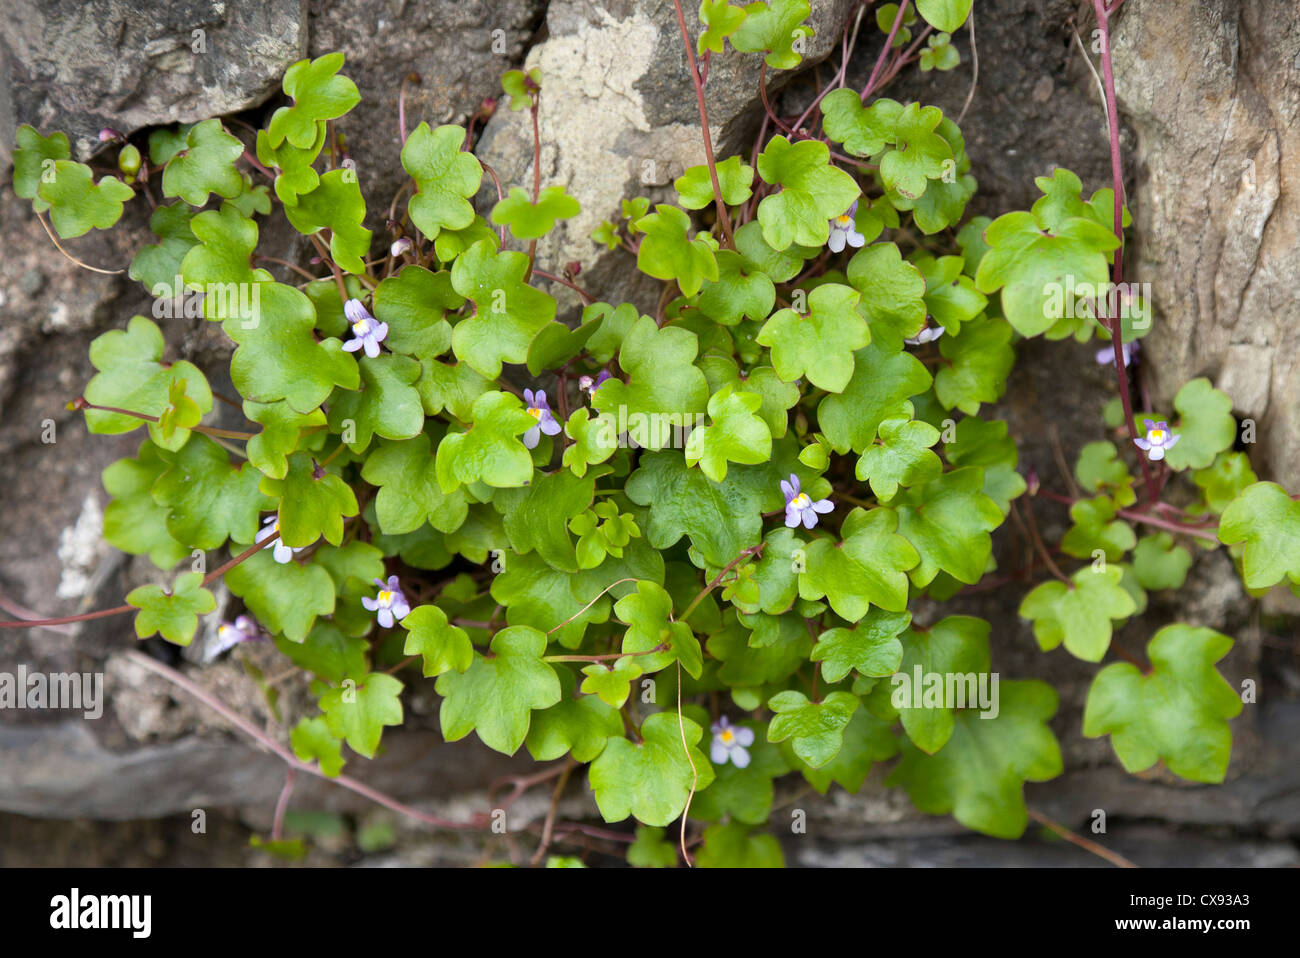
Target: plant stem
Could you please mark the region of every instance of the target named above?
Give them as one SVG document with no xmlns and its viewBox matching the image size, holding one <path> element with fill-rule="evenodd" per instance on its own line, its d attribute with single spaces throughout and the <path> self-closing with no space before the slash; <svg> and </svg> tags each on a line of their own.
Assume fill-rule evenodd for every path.
<svg viewBox="0 0 1300 958">
<path fill-rule="evenodd" d="M 82 396 L 73 401 L 77 409 L 90 409 L 128 416 L 150 422 L 156 423 L 160 421 L 159 417 L 117 407 L 99 405 L 88 402 Z M 244 440 L 252 439 L 257 434 L 197 425 L 188 428 L 192 431 L 215 437 Z"/>
<path fill-rule="evenodd" d="M 702 590 L 692 601 L 676 621 L 685 621 L 700 603 L 722 580 L 726 574 L 751 555 L 761 555 L 765 543 L 760 542 L 758 546 L 753 546 L 743 550 L 720 571 Z"/>
<path fill-rule="evenodd" d="M 719 223 L 724 233 L 726 248 L 735 249 L 735 244 L 731 221 L 723 198 L 715 162 L 703 86 L 688 32 L 680 0 L 673 0 L 687 58 L 689 70 L 696 94 L 702 129 L 702 135 L 707 165 L 711 178 Z"/>
</svg>

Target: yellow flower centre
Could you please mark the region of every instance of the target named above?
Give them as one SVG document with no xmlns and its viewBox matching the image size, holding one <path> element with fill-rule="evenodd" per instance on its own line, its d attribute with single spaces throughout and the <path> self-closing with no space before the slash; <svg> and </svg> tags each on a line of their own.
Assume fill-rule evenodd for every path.
<svg viewBox="0 0 1300 958">
<path fill-rule="evenodd" d="M 391 603 L 393 599 L 394 593 L 389 590 L 380 590 L 377 596 L 378 601 L 382 604 L 387 605 Z"/>
<path fill-rule="evenodd" d="M 1166 434 L 1165 430 L 1155 429 L 1148 433 L 1148 440 L 1156 444 L 1162 444 L 1166 438 Z"/>
<path fill-rule="evenodd" d="M 359 337 L 364 336 L 369 332 L 370 328 L 369 321 L 364 318 L 352 324 L 352 329 L 355 335 Z"/>
<path fill-rule="evenodd" d="M 734 733 L 731 729 L 725 729 L 720 734 L 720 738 L 724 745 L 731 745 L 735 738 Z"/>
<path fill-rule="evenodd" d="M 841 229 L 848 229 L 853 222 L 852 218 L 846 214 L 836 218 L 836 225 Z"/>
<path fill-rule="evenodd" d="M 534 418 L 540 421 L 543 410 L 539 408 L 530 407 L 525 411 Z"/>
<path fill-rule="evenodd" d="M 218 629 L 218 635 L 223 639 L 230 635 L 234 630 L 233 626 L 226 624 L 221 624 Z"/>
<path fill-rule="evenodd" d="M 811 505 L 811 501 L 809 497 L 806 493 L 801 493 L 791 500 L 791 506 L 801 510 Z"/>
</svg>

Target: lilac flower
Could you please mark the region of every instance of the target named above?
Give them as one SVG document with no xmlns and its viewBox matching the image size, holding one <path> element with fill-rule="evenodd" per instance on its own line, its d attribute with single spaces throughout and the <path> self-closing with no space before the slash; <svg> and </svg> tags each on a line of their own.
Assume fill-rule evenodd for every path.
<svg viewBox="0 0 1300 958">
<path fill-rule="evenodd" d="M 945 334 L 945 327 L 938 325 L 936 326 L 927 326 L 918 332 L 916 336 L 909 338 L 905 338 L 904 342 L 909 345 L 918 346 L 936 340 Z"/>
<path fill-rule="evenodd" d="M 390 247 L 390 255 L 396 258 L 412 249 L 412 240 L 408 237 L 401 237 L 392 243 Z"/>
<path fill-rule="evenodd" d="M 233 623 L 223 622 L 218 626 L 216 638 L 205 650 L 204 661 L 210 662 L 238 644 L 251 641 L 265 641 L 266 637 L 260 625 L 249 615 L 239 615 Z"/>
<path fill-rule="evenodd" d="M 865 238 L 856 228 L 855 220 L 858 204 L 855 200 L 846 212 L 830 221 L 830 231 L 827 245 L 831 252 L 838 253 L 844 250 L 846 244 L 855 248 L 861 248 L 865 243 Z"/>
<path fill-rule="evenodd" d="M 1163 459 L 1167 450 L 1171 449 L 1182 436 L 1171 433 L 1166 421 L 1153 422 L 1149 419 L 1144 419 L 1145 438 L 1138 437 L 1133 440 L 1136 446 L 1147 453 L 1148 459 L 1152 461 L 1159 461 Z"/>
<path fill-rule="evenodd" d="M 279 514 L 267 517 L 255 538 L 255 543 L 260 544 L 269 538 L 280 533 Z M 290 547 L 281 541 L 277 541 L 273 547 L 273 558 L 277 563 L 284 564 L 290 562 L 294 555 L 302 551 L 303 547 Z"/>
<path fill-rule="evenodd" d="M 754 730 L 744 726 L 732 726 L 727 716 L 722 716 L 719 721 L 711 726 L 713 736 L 710 756 L 713 763 L 720 766 L 730 761 L 738 768 L 744 769 L 751 763 L 748 749 L 754 742 Z"/>
<path fill-rule="evenodd" d="M 391 628 L 396 620 L 400 620 L 410 614 L 410 607 L 401 589 L 398 576 L 392 574 L 385 583 L 383 579 L 375 579 L 373 583 L 380 588 L 375 598 L 363 597 L 361 601 L 365 610 L 377 612 L 376 619 L 382 628 Z"/>
<path fill-rule="evenodd" d="M 344 312 L 350 324 L 354 338 L 343 344 L 344 351 L 354 352 L 364 348 L 366 356 L 376 358 L 380 352 L 380 344 L 386 338 L 388 331 L 388 324 L 376 320 L 367 310 L 360 300 L 354 298 L 348 300 L 344 307 Z"/>
<path fill-rule="evenodd" d="M 531 428 L 523 435 L 522 439 L 525 446 L 529 449 L 535 448 L 539 444 L 541 432 L 551 437 L 561 432 L 561 427 L 554 417 L 547 402 L 546 394 L 544 390 L 533 391 L 524 389 L 524 398 L 528 404 L 525 411 L 538 421 L 538 425 Z"/>
<path fill-rule="evenodd" d="M 602 370 L 599 375 L 594 379 L 587 375 L 581 376 L 578 381 L 580 389 L 588 395 L 588 397 L 594 399 L 595 392 L 603 383 L 612 378 L 608 370 Z"/>
<path fill-rule="evenodd" d="M 1140 349 L 1138 340 L 1130 343 L 1123 343 L 1121 347 L 1122 358 L 1125 368 L 1129 366 L 1133 356 Z M 1103 365 L 1114 363 L 1114 356 L 1113 345 L 1108 344 L 1096 352 L 1096 363 Z"/>
<path fill-rule="evenodd" d="M 791 474 L 788 481 L 782 480 L 780 484 L 786 503 L 786 512 L 785 523 L 787 527 L 794 528 L 798 527 L 801 521 L 807 530 L 814 528 L 818 521 L 817 513 L 830 513 L 834 508 L 832 503 L 828 498 L 813 502 L 808 495 L 801 491 L 800 481 L 795 474 Z"/>
</svg>

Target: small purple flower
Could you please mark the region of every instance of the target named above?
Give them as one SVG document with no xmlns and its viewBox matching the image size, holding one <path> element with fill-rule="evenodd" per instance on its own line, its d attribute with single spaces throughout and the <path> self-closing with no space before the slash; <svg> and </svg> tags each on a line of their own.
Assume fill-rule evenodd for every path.
<svg viewBox="0 0 1300 958">
<path fill-rule="evenodd" d="M 548 405 L 545 390 L 538 390 L 535 394 L 532 390 L 524 389 L 524 398 L 528 405 L 525 411 L 537 420 L 538 424 L 524 433 L 522 440 L 527 449 L 533 449 L 539 444 L 541 432 L 551 437 L 561 432 L 561 426 L 553 415 Z"/>
<path fill-rule="evenodd" d="M 269 538 L 278 535 L 280 531 L 280 526 L 277 514 L 266 518 L 262 527 L 256 535 L 255 543 L 260 544 Z M 277 541 L 273 547 L 273 558 L 277 563 L 285 564 L 291 561 L 294 555 L 302 551 L 303 547 L 290 547 L 281 541 Z"/>
<path fill-rule="evenodd" d="M 578 381 L 580 389 L 588 395 L 589 399 L 594 399 L 594 395 L 597 389 L 605 382 L 612 378 L 608 370 L 602 370 L 598 376 L 594 379 L 587 375 L 581 376 Z"/>
<path fill-rule="evenodd" d="M 934 326 L 927 326 L 918 332 L 916 336 L 909 338 L 905 338 L 904 342 L 909 345 L 917 346 L 934 341 L 944 335 L 946 328 L 940 325 Z"/>
<path fill-rule="evenodd" d="M 798 527 L 801 521 L 807 530 L 814 528 L 818 521 L 817 514 L 830 513 L 834 507 L 832 502 L 828 498 L 813 502 L 808 495 L 801 491 L 800 481 L 795 474 L 791 474 L 788 481 L 782 480 L 780 484 L 786 503 L 786 512 L 785 523 L 787 527 L 794 528 Z"/>
<path fill-rule="evenodd" d="M 368 311 L 360 300 L 354 298 L 348 300 L 344 307 L 345 316 L 350 324 L 354 338 L 343 344 L 344 351 L 354 352 L 364 348 L 365 354 L 371 358 L 377 358 L 380 352 L 380 344 L 386 338 L 388 331 L 388 324 L 376 320 Z"/>
<path fill-rule="evenodd" d="M 1138 437 L 1133 440 L 1136 446 L 1147 453 L 1148 459 L 1152 461 L 1160 461 L 1165 457 L 1165 453 L 1177 443 L 1181 436 L 1171 432 L 1166 421 L 1153 422 L 1149 419 L 1144 419 L 1145 438 Z"/>
<path fill-rule="evenodd" d="M 218 626 L 216 638 L 206 649 L 203 658 L 205 662 L 210 662 L 238 644 L 251 641 L 265 641 L 266 637 L 260 625 L 249 615 L 239 615 L 233 623 L 223 622 Z"/>
<path fill-rule="evenodd" d="M 392 243 L 390 247 L 390 255 L 395 258 L 400 256 L 412 249 L 412 240 L 408 237 L 401 237 Z"/>
<path fill-rule="evenodd" d="M 375 598 L 363 597 L 361 601 L 364 609 L 377 612 L 376 619 L 382 628 L 391 628 L 396 620 L 402 619 L 411 613 L 410 607 L 401 589 L 398 576 L 392 574 L 385 583 L 383 579 L 375 579 L 373 583 L 380 588 Z"/>
<path fill-rule="evenodd" d="M 721 766 L 729 761 L 738 768 L 744 769 L 751 763 L 748 748 L 754 743 L 754 730 L 748 727 L 732 725 L 726 716 L 722 716 L 719 721 L 711 726 L 713 736 L 710 756 L 713 763 Z"/>
<path fill-rule="evenodd" d="M 1121 344 L 1121 352 L 1125 369 L 1129 366 L 1133 356 L 1140 349 L 1138 341 Z M 1108 344 L 1096 352 L 1096 362 L 1101 365 L 1114 364 L 1114 354 L 1113 345 Z"/>
<path fill-rule="evenodd" d="M 844 250 L 846 244 L 854 248 L 861 248 L 865 243 L 865 238 L 856 228 L 855 219 L 858 206 L 858 202 L 854 201 L 847 211 L 834 219 L 830 220 L 830 231 L 827 245 L 831 252 L 838 253 Z"/>
</svg>

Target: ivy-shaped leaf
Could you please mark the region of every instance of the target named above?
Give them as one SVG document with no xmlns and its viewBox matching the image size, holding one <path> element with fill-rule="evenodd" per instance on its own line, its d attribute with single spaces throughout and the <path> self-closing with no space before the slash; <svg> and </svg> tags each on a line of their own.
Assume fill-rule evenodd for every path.
<svg viewBox="0 0 1300 958">
<path fill-rule="evenodd" d="M 764 52 L 767 66 L 776 70 L 792 69 L 802 62 L 802 51 L 815 32 L 804 23 L 811 11 L 808 0 L 762 0 L 744 6 L 745 18 L 731 35 L 730 41 L 735 50 L 747 52 Z"/>
<path fill-rule="evenodd" d="M 358 504 L 352 489 L 339 476 L 325 471 L 307 453 L 297 452 L 289 456 L 286 476 L 280 480 L 263 476 L 258 488 L 266 495 L 278 500 L 279 529 L 281 540 L 288 547 L 307 547 L 323 537 L 329 543 L 337 545 L 342 541 L 344 518 L 358 515 Z"/>
<path fill-rule="evenodd" d="M 283 79 L 283 91 L 295 101 L 292 106 L 282 107 L 275 112 L 268 127 L 268 133 L 272 146 L 278 146 L 286 140 L 296 148 L 305 149 L 311 147 L 316 137 L 318 123 L 343 116 L 361 101 L 360 94 L 352 80 L 338 74 L 344 63 L 344 53 L 336 52 L 315 59 L 299 61 L 288 68 Z"/>
<path fill-rule="evenodd" d="M 1263 589 L 1273 586 L 1285 577 L 1294 585 L 1300 585 L 1300 502 L 1294 501 L 1281 486 L 1270 482 L 1258 482 L 1244 489 L 1224 511 L 1218 529 L 1219 541 L 1227 545 L 1244 544 L 1242 563 L 1244 584 L 1250 589 Z"/>
<path fill-rule="evenodd" d="M 475 155 L 461 149 L 467 133 L 462 126 L 444 125 L 431 130 L 426 122 L 421 122 L 408 137 L 401 151 L 402 167 L 416 182 L 418 193 L 409 200 L 408 208 L 412 222 L 426 237 L 437 238 L 443 229 L 460 230 L 470 227 L 474 220 L 474 210 L 469 201 L 478 190 L 482 179 L 482 167 Z"/>
<path fill-rule="evenodd" d="M 1091 662 L 1101 662 L 1109 646 L 1114 622 L 1121 622 L 1136 613 L 1137 607 L 1132 596 L 1119 585 L 1124 571 L 1114 564 L 1101 569 L 1085 567 L 1074 574 L 1069 584 L 1054 580 L 1043 583 L 1030 592 L 1021 603 L 1019 614 L 1033 622 L 1035 636 L 1044 651 L 1049 651 L 1064 642 L 1066 649 L 1078 658 Z"/>
<path fill-rule="evenodd" d="M 184 147 L 167 161 L 163 174 L 162 187 L 164 195 L 178 197 L 192 207 L 204 207 L 212 193 L 227 199 L 239 196 L 244 190 L 244 179 L 234 164 L 244 153 L 244 146 L 238 138 L 226 132 L 220 120 L 213 118 L 196 124 L 187 133 Z"/>
<path fill-rule="evenodd" d="M 370 673 L 351 687 L 349 682 L 341 688 L 332 688 L 322 694 L 319 705 L 324 713 L 328 729 L 335 737 L 344 739 L 353 750 L 368 758 L 374 758 L 384 726 L 400 726 L 404 720 L 400 696 L 403 685 L 398 679 L 383 673 Z"/>
<path fill-rule="evenodd" d="M 342 269 L 355 274 L 364 274 L 366 270 L 364 261 L 371 244 L 371 231 L 362 225 L 365 217 L 365 204 L 355 171 L 342 169 L 330 171 L 320 176 L 316 188 L 297 197 L 296 203 L 284 206 L 285 215 L 296 230 L 304 235 L 313 235 L 323 230 L 329 230 L 329 247 L 332 259 Z"/>
<path fill-rule="evenodd" d="M 132 189 L 114 176 L 104 176 L 95 184 L 91 167 L 66 159 L 54 160 L 53 166 L 42 171 L 36 195 L 46 205 L 55 231 L 64 239 L 75 238 L 95 229 L 109 229 L 121 218 L 124 203 L 135 195 Z"/>
<path fill-rule="evenodd" d="M 800 691 L 787 690 L 772 697 L 767 704 L 776 714 L 768 727 L 768 741 L 775 742 L 791 739 L 795 754 L 814 769 L 832 760 L 842 747 L 844 731 L 860 703 L 855 695 L 841 691 L 832 692 L 821 702 L 811 702 Z"/>
<path fill-rule="evenodd" d="M 861 193 L 851 175 L 831 165 L 828 146 L 818 140 L 804 140 L 791 144 L 784 136 L 778 135 L 772 138 L 758 158 L 758 171 L 763 180 L 770 185 L 782 187 L 780 191 L 763 198 L 759 203 L 757 215 L 765 242 L 774 250 L 784 250 L 795 244 L 814 247 L 824 246 L 829 238 L 830 220 L 846 211 Z"/>
<path fill-rule="evenodd" d="M 864 676 L 889 676 L 899 669 L 904 649 L 898 638 L 911 621 L 911 613 L 893 613 L 873 608 L 854 628 L 834 628 L 821 633 L 811 655 L 811 661 L 822 662 L 822 674 L 828 682 L 837 683 L 853 670 Z"/>
<path fill-rule="evenodd" d="M 854 352 L 869 344 L 871 337 L 867 324 L 858 311 L 859 293 L 851 287 L 830 283 L 816 287 L 808 297 L 808 313 L 803 315 L 793 309 L 782 309 L 769 318 L 755 340 L 760 344 L 770 347 L 773 365 L 783 382 L 792 382 L 806 376 L 814 385 L 834 393 L 843 392 L 851 379 L 854 368 Z"/>
<path fill-rule="evenodd" d="M 804 599 L 813 600 L 826 597 L 837 614 L 851 622 L 857 621 L 866 615 L 872 605 L 891 612 L 903 612 L 906 607 L 908 591 L 907 571 L 917 565 L 918 553 L 907 540 L 897 533 L 897 518 L 888 509 L 853 509 L 841 528 L 842 543 L 824 537 L 816 539 L 806 547 L 805 570 L 799 574 L 799 592 Z"/>
<path fill-rule="evenodd" d="M 752 194 L 753 168 L 744 163 L 739 156 L 733 156 L 715 165 L 723 200 L 727 206 L 737 206 L 746 202 Z M 701 210 L 715 203 L 712 181 L 708 166 L 702 165 L 688 168 L 685 173 L 674 181 L 674 186 L 678 193 L 681 207 L 690 210 Z"/>
<path fill-rule="evenodd" d="M 512 251 L 498 252 L 491 243 L 480 240 L 457 258 L 452 270 L 452 285 L 458 293 L 475 304 L 475 315 L 462 320 L 454 327 L 452 343 L 456 356 L 486 377 L 495 378 L 500 375 L 502 362 L 525 363 L 529 345 L 540 330 L 555 318 L 556 303 L 553 297 L 523 282 L 530 266 L 526 254 Z"/>
<path fill-rule="evenodd" d="M 729 383 L 711 397 L 707 406 L 711 423 L 692 432 L 686 447 L 687 466 L 699 465 L 704 474 L 716 482 L 723 482 L 727 473 L 727 463 L 756 464 L 768 461 L 771 456 L 772 436 L 767 426 L 757 414 L 762 404 L 762 398 L 756 393 L 737 391 Z"/>
<path fill-rule="evenodd" d="M 637 220 L 634 225 L 637 231 L 644 234 L 637 251 L 637 267 L 645 274 L 662 280 L 675 280 L 685 296 L 698 294 L 705 280 L 718 281 L 718 271 L 714 248 L 704 237 L 689 238 L 691 224 L 688 214 L 673 206 L 661 204 L 656 206 L 656 212 Z"/>
<path fill-rule="evenodd" d="M 202 586 L 203 576 L 200 572 L 187 572 L 178 576 L 169 591 L 158 585 L 145 585 L 132 590 L 126 597 L 126 603 L 140 610 L 135 617 L 135 632 L 140 639 L 157 633 L 167 640 L 182 646 L 188 646 L 198 626 L 198 616 L 212 612 L 216 607 L 216 600 L 212 593 Z"/>
<path fill-rule="evenodd" d="M 508 197 L 499 201 L 493 208 L 490 215 L 491 221 L 500 226 L 508 226 L 511 234 L 520 240 L 534 240 L 546 235 L 554 228 L 557 220 L 573 218 L 581 211 L 579 202 L 567 194 L 563 185 L 552 185 L 541 190 L 536 203 L 532 202 L 527 191 L 520 187 L 511 187 Z"/>
<path fill-rule="evenodd" d="M 413 609 L 400 623 L 408 632 L 403 651 L 404 655 L 421 655 L 423 660 L 423 674 L 426 678 L 439 676 L 450 671 L 465 673 L 474 662 L 474 648 L 465 630 L 450 623 L 445 613 L 435 605 L 421 605 Z"/>
<path fill-rule="evenodd" d="M 488 390 L 473 401 L 472 424 L 465 433 L 448 432 L 437 448 L 436 477 L 444 493 L 453 493 L 463 484 L 483 482 L 490 486 L 507 487 L 523 486 L 533 474 L 533 459 L 519 437 L 535 426 L 536 420 L 525 412 L 519 398 L 509 393 Z"/>
<path fill-rule="evenodd" d="M 713 781 L 715 774 L 706 756 L 696 748 L 703 734 L 701 727 L 691 720 L 669 712 L 658 712 L 647 717 L 640 727 L 641 742 L 635 745 L 620 734 L 609 738 L 605 747 L 589 768 L 589 781 L 602 816 L 606 822 L 622 821 L 631 815 L 645 825 L 666 826 L 681 814 L 692 790 L 703 790 Z"/>
</svg>

